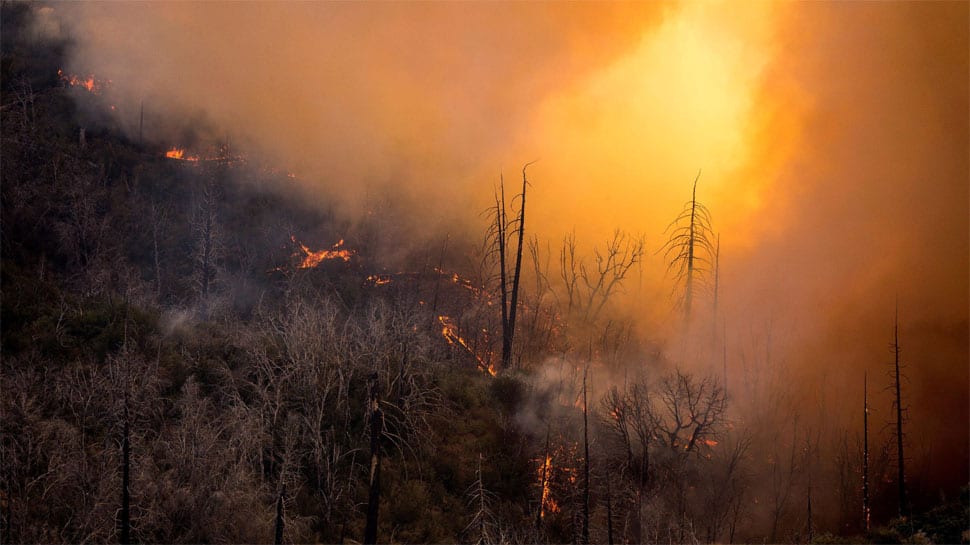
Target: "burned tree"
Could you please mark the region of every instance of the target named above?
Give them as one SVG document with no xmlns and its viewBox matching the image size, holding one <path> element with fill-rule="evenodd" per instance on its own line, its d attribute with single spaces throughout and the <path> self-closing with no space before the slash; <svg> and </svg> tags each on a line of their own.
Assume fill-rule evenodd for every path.
<svg viewBox="0 0 970 545">
<path fill-rule="evenodd" d="M 210 174 L 205 181 L 192 222 L 192 227 L 195 237 L 195 250 L 194 254 L 195 270 L 195 283 L 204 313 L 208 307 L 208 300 L 216 282 L 218 262 L 221 257 L 221 236 L 217 211 L 219 197 L 214 175 Z"/>
<path fill-rule="evenodd" d="M 606 243 L 605 251 L 594 248 L 595 269 L 587 266 L 585 260 L 578 256 L 575 233 L 565 236 L 560 253 L 560 273 L 565 291 L 566 313 L 571 314 L 575 312 L 582 324 L 590 324 L 595 322 L 612 296 L 621 291 L 623 282 L 630 270 L 642 260 L 645 242 L 642 236 L 631 236 L 617 229 Z"/>
<path fill-rule="evenodd" d="M 285 523 L 284 518 L 284 503 L 285 487 L 278 495 L 276 506 L 276 515 L 274 533 L 274 541 L 275 545 L 282 545 L 283 541 Z"/>
<path fill-rule="evenodd" d="M 862 485 L 863 501 L 863 518 L 864 528 L 867 535 L 870 531 L 870 512 L 869 489 L 869 452 L 868 415 L 869 411 L 868 402 L 867 371 L 864 375 L 864 402 L 863 425 L 863 448 L 862 473 L 863 481 Z"/>
<path fill-rule="evenodd" d="M 377 540 L 377 532 L 380 496 L 381 490 L 380 478 L 381 462 L 381 438 L 383 434 L 383 413 L 380 406 L 378 373 L 374 372 L 369 379 L 369 402 L 370 450 L 370 465 L 369 488 L 365 531 L 363 544 L 375 544 Z"/>
<path fill-rule="evenodd" d="M 894 356 L 894 407 L 896 415 L 895 429 L 897 465 L 898 511 L 901 518 L 907 515 L 907 502 L 905 480 L 905 467 L 903 421 L 905 410 L 902 405 L 901 398 L 900 352 L 898 324 L 898 303 L 897 303 L 894 317 L 893 340 L 891 346 Z"/>
<path fill-rule="evenodd" d="M 483 455 L 479 453 L 476 475 L 476 479 L 465 493 L 468 498 L 469 507 L 473 508 L 474 514 L 472 520 L 465 529 L 466 532 L 476 532 L 478 536 L 476 545 L 485 545 L 501 541 L 496 534 L 495 521 L 490 505 L 496 497 L 485 488 L 482 469 Z"/>
<path fill-rule="evenodd" d="M 700 275 L 708 271 L 715 249 L 711 240 L 713 231 L 711 225 L 711 216 L 708 208 L 696 200 L 697 185 L 700 175 L 700 170 L 693 183 L 692 198 L 686 202 L 682 211 L 668 226 L 664 231 L 670 233 L 670 237 L 661 250 L 668 261 L 667 268 L 669 273 L 673 274 L 678 283 L 684 282 L 684 290 L 679 303 L 683 309 L 685 323 L 689 322 L 697 283 L 701 281 Z"/>
<path fill-rule="evenodd" d="M 534 161 L 524 165 L 522 169 L 522 190 L 518 197 L 519 201 L 519 209 L 516 219 L 510 221 L 508 218 L 504 187 L 504 178 L 500 178 L 500 186 L 495 196 L 494 217 L 489 233 L 493 250 L 498 253 L 499 265 L 499 277 L 501 297 L 502 329 L 502 368 L 508 368 L 512 362 L 512 353 L 517 312 L 524 241 L 527 179 L 526 170 Z M 516 237 L 514 266 L 510 275 L 508 269 L 511 237 Z"/>
<path fill-rule="evenodd" d="M 583 515 L 581 542 L 584 545 L 590 544 L 589 528 L 590 506 L 590 458 L 588 426 L 588 418 L 587 377 L 589 370 L 588 363 L 584 371 L 582 389 L 583 423 L 583 437 L 584 453 L 583 472 L 584 478 L 583 483 L 583 504 L 582 517 Z"/>
</svg>

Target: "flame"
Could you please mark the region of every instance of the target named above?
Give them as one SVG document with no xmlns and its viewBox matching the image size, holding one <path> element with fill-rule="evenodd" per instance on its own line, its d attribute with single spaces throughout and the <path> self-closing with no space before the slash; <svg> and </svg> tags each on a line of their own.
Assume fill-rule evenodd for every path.
<svg viewBox="0 0 970 545">
<path fill-rule="evenodd" d="M 304 269 L 317 267 L 324 260 L 341 259 L 345 262 L 349 262 L 355 251 L 340 248 L 344 243 L 343 238 L 339 241 L 328 250 L 312 251 L 305 245 L 298 241 L 295 237 L 291 235 L 291 241 L 299 246 L 304 255 L 303 259 L 299 267 Z M 298 255 L 294 253 L 294 258 Z"/>
<path fill-rule="evenodd" d="M 717 445 L 718 445 L 718 441 L 713 439 L 705 439 L 704 438 L 703 443 L 709 447 L 713 447 Z"/>
<path fill-rule="evenodd" d="M 60 79 L 72 87 L 80 87 L 85 89 L 93 94 L 100 94 L 103 89 L 110 83 L 110 80 L 99 80 L 94 75 L 80 76 L 65 73 L 60 68 L 57 72 Z"/>
<path fill-rule="evenodd" d="M 167 151 L 166 150 L 165 157 L 167 158 L 179 160 L 196 162 L 200 160 L 199 156 L 195 155 L 185 155 L 185 148 L 173 147 Z"/>
<path fill-rule="evenodd" d="M 540 510 L 540 518 L 544 518 L 547 512 L 554 513 L 559 512 L 560 508 L 551 496 L 550 481 L 552 470 L 552 456 L 546 455 L 543 462 L 538 466 L 538 475 L 541 487 Z"/>
<path fill-rule="evenodd" d="M 445 315 L 439 315 L 438 319 L 442 326 L 442 334 L 450 345 L 459 345 L 469 352 L 478 361 L 478 365 L 481 370 L 492 376 L 496 376 L 496 372 L 493 365 L 482 358 L 476 353 L 463 337 L 460 336 L 458 327 L 452 322 L 451 318 Z"/>
<path fill-rule="evenodd" d="M 449 272 L 435 266 L 434 272 L 441 276 L 449 279 L 452 283 L 469 291 L 479 297 L 484 297 L 488 298 L 488 294 L 485 289 L 477 286 L 471 281 L 461 277 L 458 273 L 453 272 Z"/>
<path fill-rule="evenodd" d="M 372 283 L 376 286 L 386 285 L 392 282 L 390 275 L 369 275 L 366 279 L 367 281 Z"/>
</svg>

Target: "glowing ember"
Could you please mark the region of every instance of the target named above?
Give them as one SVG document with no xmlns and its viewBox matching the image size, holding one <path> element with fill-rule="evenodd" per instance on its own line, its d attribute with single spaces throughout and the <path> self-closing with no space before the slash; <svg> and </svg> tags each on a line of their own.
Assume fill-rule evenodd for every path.
<svg viewBox="0 0 970 545">
<path fill-rule="evenodd" d="M 456 273 L 446 271 L 435 266 L 434 271 L 438 274 L 449 279 L 453 283 L 471 292 L 477 296 L 488 296 L 487 292 L 482 288 L 477 286 L 470 281 L 461 277 Z"/>
<path fill-rule="evenodd" d="M 80 76 L 65 73 L 59 69 L 57 73 L 60 79 L 72 87 L 80 87 L 85 89 L 93 94 L 100 94 L 105 87 L 110 84 L 110 80 L 99 80 L 94 75 Z"/>
<path fill-rule="evenodd" d="M 299 268 L 305 269 L 317 267 L 322 261 L 337 259 L 341 259 L 345 262 L 349 262 L 354 253 L 352 250 L 340 249 L 344 242 L 343 238 L 328 250 L 312 251 L 305 245 L 301 243 L 294 236 L 290 236 L 293 243 L 298 245 L 303 254 L 303 258 Z M 294 254 L 295 257 L 299 254 Z"/>
<path fill-rule="evenodd" d="M 442 326 L 442 334 L 447 341 L 452 345 L 458 345 L 462 347 L 466 350 L 478 361 L 478 368 L 492 376 L 497 375 L 493 365 L 482 358 L 475 352 L 465 339 L 460 336 L 458 327 L 452 321 L 450 317 L 443 315 L 439 315 L 438 319 Z"/>
<path fill-rule="evenodd" d="M 392 279 L 389 275 L 369 275 L 366 279 L 367 281 L 372 283 L 376 286 L 379 286 L 391 283 Z"/>
</svg>

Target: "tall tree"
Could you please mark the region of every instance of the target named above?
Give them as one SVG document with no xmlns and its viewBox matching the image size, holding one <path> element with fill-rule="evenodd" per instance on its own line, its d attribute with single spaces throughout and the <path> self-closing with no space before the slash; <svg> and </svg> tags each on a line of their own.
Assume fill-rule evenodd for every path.
<svg viewBox="0 0 970 545">
<path fill-rule="evenodd" d="M 584 371 L 582 391 L 583 415 L 583 428 L 584 460 L 583 471 L 584 477 L 583 500 L 583 514 L 581 544 L 586 545 L 590 544 L 589 527 L 590 501 L 590 457 L 588 427 L 588 418 L 587 377 L 589 369 L 589 361 Z"/>
<path fill-rule="evenodd" d="M 891 346 L 894 356 L 894 390 L 895 398 L 894 403 L 896 414 L 896 437 L 897 455 L 898 509 L 900 518 L 906 516 L 907 510 L 907 503 L 905 481 L 905 465 L 903 425 L 903 417 L 904 409 L 901 402 L 900 357 L 900 352 L 898 324 L 898 301 L 895 310 L 893 334 L 893 342 Z"/>
<path fill-rule="evenodd" d="M 684 283 L 684 290 L 680 301 L 685 323 L 689 323 L 696 286 L 700 281 L 699 275 L 706 272 L 711 265 L 711 256 L 716 252 L 712 243 L 711 215 L 707 207 L 696 200 L 697 186 L 700 175 L 700 170 L 693 183 L 692 198 L 686 202 L 682 211 L 668 226 L 665 232 L 670 232 L 670 237 L 662 248 L 665 258 L 669 259 L 667 269 L 674 274 L 677 281 Z"/>
<path fill-rule="evenodd" d="M 527 180 L 527 168 L 536 161 L 524 164 L 522 171 L 522 189 L 519 195 L 519 207 L 517 218 L 511 222 L 508 218 L 504 187 L 504 178 L 500 178 L 500 187 L 495 197 L 494 222 L 491 232 L 494 239 L 494 246 L 499 255 L 500 287 L 502 302 L 502 364 L 504 369 L 511 366 L 518 302 L 524 242 Z M 510 274 L 508 270 L 510 234 L 517 237 L 513 269 Z"/>
<path fill-rule="evenodd" d="M 864 374 L 864 402 L 863 425 L 863 459 L 862 463 L 863 469 L 863 483 L 862 487 L 863 497 L 863 519 L 865 531 L 868 536 L 870 529 L 870 512 L 869 489 L 869 466 L 868 415 L 869 411 L 868 406 L 867 375 L 867 370 Z"/>
<path fill-rule="evenodd" d="M 276 516 L 274 536 L 274 541 L 275 545 L 282 545 L 283 541 L 284 529 L 285 524 L 284 517 L 284 502 L 285 488 L 279 492 L 276 505 Z"/>
<path fill-rule="evenodd" d="M 375 371 L 370 377 L 369 382 L 370 389 L 369 398 L 370 452 L 371 450 L 370 465 L 369 490 L 364 540 L 363 544 L 375 544 L 377 540 L 377 532 L 380 496 L 381 444 L 381 439 L 383 432 L 383 415 L 380 407 L 378 375 Z"/>
</svg>

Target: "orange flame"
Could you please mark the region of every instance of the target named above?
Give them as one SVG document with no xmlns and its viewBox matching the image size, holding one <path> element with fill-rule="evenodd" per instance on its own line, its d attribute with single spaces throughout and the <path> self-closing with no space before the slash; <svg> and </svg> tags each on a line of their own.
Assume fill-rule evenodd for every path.
<svg viewBox="0 0 970 545">
<path fill-rule="evenodd" d="M 372 283 L 376 286 L 386 285 L 392 282 L 392 280 L 389 275 L 369 275 L 366 279 L 367 281 Z"/>
<path fill-rule="evenodd" d="M 354 253 L 353 250 L 339 249 L 344 243 L 343 238 L 338 242 L 329 250 L 312 251 L 305 245 L 301 243 L 294 236 L 290 236 L 292 241 L 299 246 L 304 255 L 303 259 L 299 267 L 303 269 L 314 268 L 322 262 L 326 260 L 341 259 L 345 262 L 349 262 Z"/>
<path fill-rule="evenodd" d="M 186 155 L 184 148 L 173 147 L 167 151 L 166 150 L 165 157 L 167 158 L 186 161 L 191 161 L 195 162 L 200 160 L 199 156 L 195 155 Z"/>
<path fill-rule="evenodd" d="M 453 283 L 471 292 L 477 296 L 482 297 L 482 296 L 487 297 L 488 293 L 482 288 L 477 286 L 470 281 L 461 277 L 456 273 L 446 271 L 440 268 L 436 267 L 433 270 L 438 274 L 449 279 Z"/>
<path fill-rule="evenodd" d="M 550 481 L 552 470 L 552 457 L 547 454 L 538 469 L 538 475 L 540 482 L 541 489 L 540 506 L 540 518 L 544 518 L 547 512 L 554 513 L 560 510 L 559 506 L 551 496 Z"/>
<path fill-rule="evenodd" d="M 80 76 L 65 73 L 59 69 L 57 73 L 60 79 L 66 82 L 69 86 L 76 87 L 81 87 L 94 94 L 100 94 L 106 85 L 110 83 L 110 80 L 98 80 L 94 75 Z"/>
<path fill-rule="evenodd" d="M 439 315 L 438 319 L 442 326 L 442 334 L 450 345 L 459 345 L 469 352 L 477 361 L 480 369 L 492 376 L 496 376 L 496 372 L 493 365 L 481 358 L 467 342 L 465 339 L 460 336 L 458 327 L 452 322 L 451 318 L 445 315 Z"/>
</svg>

